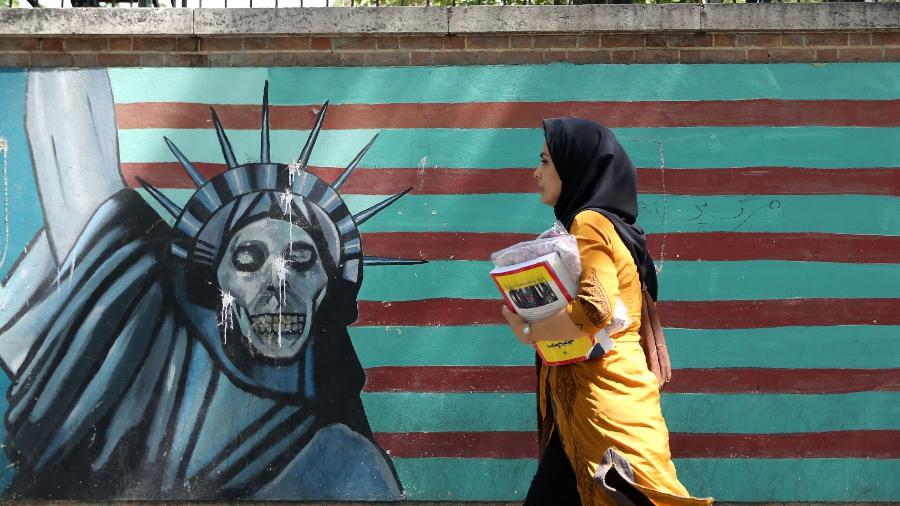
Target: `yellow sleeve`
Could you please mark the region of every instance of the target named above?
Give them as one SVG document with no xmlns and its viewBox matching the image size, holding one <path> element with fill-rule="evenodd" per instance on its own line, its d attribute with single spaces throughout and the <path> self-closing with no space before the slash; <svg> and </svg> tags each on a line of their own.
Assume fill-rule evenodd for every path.
<svg viewBox="0 0 900 506">
<path fill-rule="evenodd" d="M 619 296 L 619 287 L 617 269 L 613 259 L 612 238 L 616 233 L 613 224 L 602 214 L 592 211 L 582 211 L 575 218 L 569 232 L 577 238 L 582 266 L 582 272 L 576 297 L 567 306 L 568 313 L 573 322 L 586 332 L 595 333 L 606 326 L 611 320 L 615 301 Z"/>
</svg>

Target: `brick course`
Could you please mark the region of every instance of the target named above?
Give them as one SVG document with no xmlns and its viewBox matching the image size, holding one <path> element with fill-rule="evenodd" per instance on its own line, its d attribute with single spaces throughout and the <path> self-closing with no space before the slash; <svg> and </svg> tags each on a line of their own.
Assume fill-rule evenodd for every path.
<svg viewBox="0 0 900 506">
<path fill-rule="evenodd" d="M 63 47 L 65 51 L 73 52 L 78 51 L 106 51 L 109 47 L 109 39 L 103 37 L 91 38 L 72 37 L 74 38 L 69 38 L 63 39 Z"/>
<path fill-rule="evenodd" d="M 600 63 L 636 64 L 669 63 L 699 64 L 718 63 L 783 63 L 900 61 L 900 32 L 880 30 L 857 31 L 818 32 L 604 33 L 441 35 L 403 35 L 381 34 L 374 35 L 306 36 L 302 35 L 178 37 L 120 36 L 111 37 L 57 36 L 44 38 L 16 36 L 0 37 L 0 67 L 41 66 L 69 67 L 168 66 L 363 66 L 532 64 L 562 62 L 579 64 Z"/>
<path fill-rule="evenodd" d="M 635 52 L 635 63 L 678 63 L 679 59 L 679 51 L 674 49 L 654 48 L 649 48 L 645 49 L 642 49 Z"/>
<path fill-rule="evenodd" d="M 48 39 L 41 39 L 41 49 L 44 51 L 63 51 L 63 40 L 56 38 L 50 38 Z M 130 40 L 129 38 L 128 49 L 129 51 L 131 48 Z"/>
<path fill-rule="evenodd" d="M 119 37 L 109 39 L 109 49 L 112 51 L 133 51 L 133 43 L 132 38 L 128 37 Z M 176 50 L 184 50 L 197 51 L 199 48 L 197 39 L 178 39 L 176 42 Z M 186 41 L 193 43 L 188 46 L 185 46 Z"/>
<path fill-rule="evenodd" d="M 465 36 L 466 41 L 465 45 L 466 49 L 472 49 L 476 50 L 481 49 L 496 49 L 509 48 L 510 46 L 509 36 L 500 36 L 488 35 L 486 36 Z"/>
<path fill-rule="evenodd" d="M 133 49 L 132 50 L 136 52 L 153 51 L 175 51 L 176 47 L 176 40 L 172 38 L 135 38 L 132 42 Z"/>
<path fill-rule="evenodd" d="M 644 34 L 605 34 L 601 36 L 600 43 L 601 47 L 607 48 L 630 47 L 643 47 L 645 44 Z"/>
<path fill-rule="evenodd" d="M 37 51 L 40 45 L 39 39 L 20 37 L 4 37 L 0 39 L 0 51 L 6 52 L 19 51 Z"/>
<path fill-rule="evenodd" d="M 141 63 L 141 54 L 133 54 L 113 53 L 111 54 L 97 54 L 98 65 L 105 67 L 120 67 L 139 66 Z"/>
</svg>

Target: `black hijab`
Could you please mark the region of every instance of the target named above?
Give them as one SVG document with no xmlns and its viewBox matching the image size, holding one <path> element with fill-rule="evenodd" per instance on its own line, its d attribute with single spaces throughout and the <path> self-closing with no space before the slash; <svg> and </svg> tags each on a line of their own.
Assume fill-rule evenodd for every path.
<svg viewBox="0 0 900 506">
<path fill-rule="evenodd" d="M 592 121 L 575 118 L 543 119 L 546 142 L 552 159 L 562 183 L 561 193 L 554 208 L 555 216 L 569 229 L 578 212 L 589 209 L 601 213 L 612 222 L 618 234 L 630 252 L 638 269 L 640 277 L 653 299 L 657 299 L 657 280 L 653 261 L 646 247 L 646 237 L 643 230 L 636 222 L 638 212 L 636 174 L 633 164 L 612 132 L 604 126 Z"/>
</svg>

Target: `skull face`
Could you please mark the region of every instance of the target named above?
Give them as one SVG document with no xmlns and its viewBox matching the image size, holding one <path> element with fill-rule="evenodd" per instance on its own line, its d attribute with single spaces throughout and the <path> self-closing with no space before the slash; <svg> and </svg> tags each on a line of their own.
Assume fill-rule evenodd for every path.
<svg viewBox="0 0 900 506">
<path fill-rule="evenodd" d="M 313 238 L 300 227 L 283 220 L 267 218 L 253 222 L 237 232 L 228 244 L 217 271 L 217 278 L 222 291 L 232 297 L 231 311 L 251 352 L 273 359 L 291 359 L 297 355 L 308 337 L 314 316 L 325 296 L 328 276 L 320 255 L 329 253 L 318 251 Z"/>
</svg>

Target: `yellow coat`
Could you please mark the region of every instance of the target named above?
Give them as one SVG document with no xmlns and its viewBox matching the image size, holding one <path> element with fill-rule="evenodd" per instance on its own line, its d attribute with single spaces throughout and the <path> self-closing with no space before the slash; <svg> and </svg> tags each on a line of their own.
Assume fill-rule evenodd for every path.
<svg viewBox="0 0 900 506">
<path fill-rule="evenodd" d="M 585 331 L 596 332 L 610 321 L 617 299 L 622 299 L 631 322 L 626 329 L 611 336 L 615 344 L 612 350 L 601 358 L 568 365 L 542 368 L 539 393 L 541 416 L 546 416 L 548 388 L 554 407 L 556 428 L 577 478 L 578 489 L 584 505 L 617 505 L 596 477 L 597 469 L 609 461 L 609 450 L 626 460 L 632 472 L 635 486 L 656 505 L 683 505 L 712 504 L 712 499 L 693 499 L 678 479 L 671 457 L 668 431 L 661 412 L 658 380 L 648 369 L 638 333 L 641 319 L 641 284 L 634 261 L 609 220 L 603 214 L 583 210 L 575 219 L 569 230 L 577 238 L 582 262 L 582 272 L 578 295 L 567 307 L 572 320 Z"/>
</svg>

